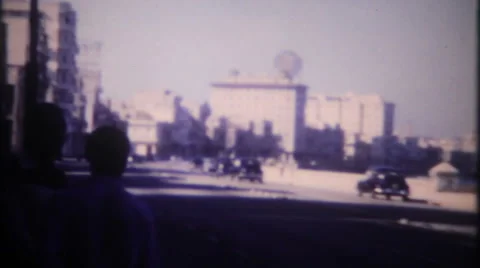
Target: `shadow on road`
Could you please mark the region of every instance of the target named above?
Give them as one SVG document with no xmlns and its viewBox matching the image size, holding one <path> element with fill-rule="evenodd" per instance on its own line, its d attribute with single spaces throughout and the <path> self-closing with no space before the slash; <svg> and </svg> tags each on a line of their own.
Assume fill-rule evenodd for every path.
<svg viewBox="0 0 480 268">
<path fill-rule="evenodd" d="M 393 220 L 408 219 L 412 221 L 419 221 L 439 223 L 459 225 L 475 225 L 477 220 L 477 215 L 474 213 L 444 210 L 436 208 L 426 208 L 404 207 L 396 205 L 351 204 L 322 201 L 308 201 L 273 199 L 262 199 L 243 197 L 219 197 L 215 196 L 209 197 L 173 196 L 148 195 L 140 197 L 154 205 L 156 200 L 161 200 L 168 199 L 171 206 L 185 207 L 193 208 L 188 210 L 192 215 L 201 216 L 201 214 L 194 214 L 198 211 L 212 212 L 214 216 L 222 217 L 230 215 L 234 217 L 245 215 L 273 215 L 281 215 L 286 218 L 290 216 L 295 217 L 302 216 L 318 218 L 327 217 L 352 217 L 365 219 L 388 220 Z M 201 208 L 208 208 L 208 211 L 192 209 L 196 207 Z"/>
<path fill-rule="evenodd" d="M 383 224 L 383 222 L 396 222 L 402 219 L 411 221 L 463 225 L 475 225 L 477 220 L 476 213 L 457 212 L 431 208 L 402 207 L 397 204 L 351 204 L 328 202 L 238 197 L 161 195 L 160 194 L 137 196 L 149 205 L 155 218 L 160 248 L 165 267 L 350 267 L 367 264 L 371 267 L 430 267 L 449 266 L 468 267 L 476 249 L 462 244 L 471 243 L 471 238 L 461 235 L 449 233 L 440 233 L 417 228 L 401 226 L 397 224 Z M 209 185 L 189 184 L 181 184 L 181 178 L 174 176 L 147 176 L 143 170 L 129 172 L 139 175 L 134 177 L 124 177 L 125 187 L 142 188 L 161 188 L 190 189 L 216 191 L 241 191 L 243 188 L 227 188 Z M 86 175 L 72 175 L 72 181 L 85 179 Z"/>
<path fill-rule="evenodd" d="M 140 197 L 150 205 L 161 225 L 161 219 L 175 219 L 175 229 L 183 224 L 197 226 L 197 231 L 190 232 L 203 237 L 204 243 L 199 252 L 189 246 L 191 237 L 183 237 L 180 230 L 173 232 L 167 228 L 160 230 L 159 239 L 163 241 L 175 241 L 163 250 L 169 254 L 165 260 L 173 266 L 180 259 L 193 266 L 195 261 L 206 261 L 212 264 L 222 261 L 222 265 L 230 267 L 241 260 L 235 252 L 245 252 L 250 265 L 245 267 L 322 267 L 352 267 L 357 262 L 376 264 L 370 267 L 401 267 L 407 265 L 427 267 L 438 264 L 468 265 L 475 253 L 474 247 L 465 248 L 462 243 L 473 243 L 471 237 L 450 233 L 442 233 L 394 224 L 381 224 L 386 221 L 394 222 L 405 218 L 411 221 L 419 221 L 465 225 L 476 224 L 476 214 L 427 209 L 334 203 L 226 197 L 188 197 L 151 195 Z M 216 242 L 209 242 L 209 236 L 215 236 Z M 368 252 L 375 252 L 374 260 Z"/>
</svg>

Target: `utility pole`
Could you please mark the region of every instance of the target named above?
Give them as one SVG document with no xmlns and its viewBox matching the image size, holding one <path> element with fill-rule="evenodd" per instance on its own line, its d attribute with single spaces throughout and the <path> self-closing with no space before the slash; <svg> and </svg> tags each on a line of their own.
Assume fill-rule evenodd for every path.
<svg viewBox="0 0 480 268">
<path fill-rule="evenodd" d="M 25 136 L 25 132 L 33 131 L 29 129 L 29 124 L 31 116 L 32 110 L 37 104 L 38 91 L 39 83 L 39 66 L 38 55 L 39 33 L 39 21 L 38 0 L 31 0 L 30 4 L 29 21 L 29 59 L 26 68 L 24 95 L 24 125 L 23 129 L 24 133 L 23 137 Z M 23 140 L 25 146 L 25 138 Z"/>
</svg>

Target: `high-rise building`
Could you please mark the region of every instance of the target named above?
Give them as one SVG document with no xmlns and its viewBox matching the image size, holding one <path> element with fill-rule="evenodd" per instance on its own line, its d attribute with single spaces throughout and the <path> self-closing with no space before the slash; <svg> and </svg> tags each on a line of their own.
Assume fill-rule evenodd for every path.
<svg viewBox="0 0 480 268">
<path fill-rule="evenodd" d="M 147 91 L 142 91 L 135 94 L 132 99 L 132 103 L 136 108 L 141 109 L 145 111 L 154 117 L 157 122 L 174 123 L 178 108 L 182 98 L 173 92 L 173 91 L 166 89 L 156 91 L 155 90 Z"/>
<path fill-rule="evenodd" d="M 242 76 L 236 73 L 224 81 L 216 82 L 212 83 L 212 88 L 210 104 L 214 113 L 229 118 L 241 118 L 245 120 L 253 122 L 254 128 L 253 132 L 257 135 L 263 135 L 267 125 L 272 127 L 272 134 L 280 137 L 280 146 L 286 153 L 303 152 L 304 148 L 304 132 L 305 122 L 304 113 L 305 109 L 307 88 L 305 85 L 292 82 L 290 79 L 283 77 L 256 77 Z"/>
<path fill-rule="evenodd" d="M 46 66 L 47 70 L 41 73 L 47 73 L 48 87 L 45 91 L 40 90 L 39 101 L 52 102 L 60 106 L 64 110 L 68 128 L 68 138 L 69 140 L 77 128 L 78 121 L 71 116 L 75 109 L 75 92 L 78 91 L 77 72 L 76 62 L 75 58 L 78 52 L 78 47 L 76 37 L 76 13 L 70 3 L 66 2 L 39 2 L 39 11 L 41 16 L 40 31 L 40 44 L 39 53 L 47 59 Z M 4 0 L 4 13 L 9 30 L 8 43 L 8 51 L 9 77 L 18 86 L 18 81 L 22 79 L 22 73 L 28 58 L 28 48 L 29 40 L 28 36 L 29 22 L 30 4 L 28 0 Z M 63 152 L 67 154 L 70 149 L 71 141 L 68 140 Z M 22 94 L 19 90 L 16 94 L 19 98 Z"/>
<path fill-rule="evenodd" d="M 395 104 L 384 101 L 379 95 L 355 95 L 351 93 L 342 96 L 327 96 L 319 94 L 312 94 L 309 98 L 305 112 L 308 127 L 316 129 L 333 128 L 338 127 L 344 131 L 346 135 L 351 134 L 359 134 L 370 138 L 393 135 Z"/>
<path fill-rule="evenodd" d="M 101 60 L 101 51 L 102 47 L 100 42 L 94 41 L 83 41 L 79 44 L 80 52 L 77 58 L 77 63 L 79 71 L 78 74 L 78 80 L 80 92 L 77 94 L 84 98 L 83 113 L 83 118 L 86 124 L 85 131 L 89 133 L 94 130 L 94 111 L 99 99 L 101 92 L 102 94 L 101 67 L 100 68 Z M 81 107 L 75 107 L 81 110 Z"/>
<path fill-rule="evenodd" d="M 7 117 L 11 121 L 10 142 L 13 151 L 18 153 L 22 151 L 24 114 L 25 106 L 24 102 L 25 92 L 25 88 L 24 81 L 26 73 L 26 65 L 29 58 L 29 46 L 30 42 L 29 35 L 29 31 L 30 1 L 24 1 L 4 0 L 2 8 L 3 21 L 8 29 L 6 36 L 6 60 L 7 66 L 6 81 L 9 86 L 9 97 Z M 39 62 L 39 80 L 37 101 L 45 101 L 46 95 L 50 80 L 48 76 L 47 63 L 49 55 L 45 24 L 46 16 L 40 11 L 40 22 L 38 30 L 38 40 L 37 55 Z"/>
</svg>

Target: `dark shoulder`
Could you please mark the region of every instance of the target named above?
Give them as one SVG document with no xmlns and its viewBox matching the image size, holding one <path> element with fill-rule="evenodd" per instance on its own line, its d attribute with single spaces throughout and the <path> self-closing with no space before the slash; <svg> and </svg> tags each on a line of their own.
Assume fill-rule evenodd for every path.
<svg viewBox="0 0 480 268">
<path fill-rule="evenodd" d="M 23 183 L 39 185 L 52 189 L 57 190 L 66 188 L 68 185 L 68 180 L 66 174 L 62 170 L 56 169 L 43 170 L 37 169 L 23 169 L 21 172 L 23 176 L 20 176 L 24 179 L 22 181 Z"/>
</svg>

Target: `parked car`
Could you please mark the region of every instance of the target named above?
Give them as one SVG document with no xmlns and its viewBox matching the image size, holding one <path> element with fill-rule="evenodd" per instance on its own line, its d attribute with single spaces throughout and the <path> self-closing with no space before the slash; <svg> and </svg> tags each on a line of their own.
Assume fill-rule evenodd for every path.
<svg viewBox="0 0 480 268">
<path fill-rule="evenodd" d="M 372 168 L 367 171 L 367 178 L 358 182 L 357 185 L 357 191 L 359 196 L 361 196 L 365 193 L 371 194 L 372 198 L 376 198 L 379 194 L 385 196 L 388 201 L 394 196 L 400 196 L 403 201 L 408 201 L 410 193 L 410 188 L 406 181 L 405 177 L 402 172 L 396 169 L 387 167 L 382 167 L 380 168 Z"/>
<path fill-rule="evenodd" d="M 263 172 L 261 167 L 261 163 L 258 160 L 254 159 L 242 159 L 239 173 L 237 177 L 241 180 L 249 180 L 253 182 L 258 182 L 263 183 Z"/>
</svg>

